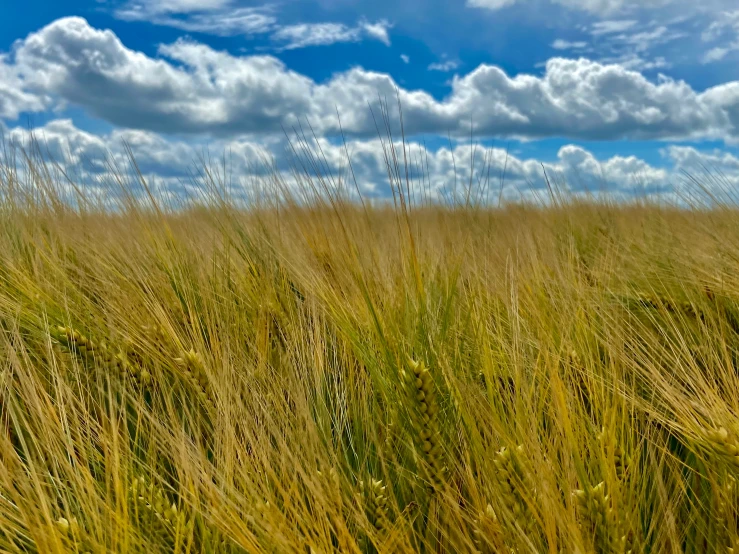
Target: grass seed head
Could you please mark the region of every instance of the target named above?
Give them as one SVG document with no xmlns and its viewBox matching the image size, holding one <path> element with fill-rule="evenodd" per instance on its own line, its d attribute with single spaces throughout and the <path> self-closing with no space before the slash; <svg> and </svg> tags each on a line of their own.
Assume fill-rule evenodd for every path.
<svg viewBox="0 0 739 554">
<path fill-rule="evenodd" d="M 438 401 L 432 376 L 429 370 L 423 363 L 411 359 L 408 363 L 410 372 L 403 372 L 402 377 L 406 384 L 408 402 L 415 432 L 415 442 L 422 454 L 422 458 L 427 464 L 431 489 L 436 489 L 443 484 L 445 471 L 442 454 L 442 448 L 437 416 L 439 411 Z"/>
</svg>

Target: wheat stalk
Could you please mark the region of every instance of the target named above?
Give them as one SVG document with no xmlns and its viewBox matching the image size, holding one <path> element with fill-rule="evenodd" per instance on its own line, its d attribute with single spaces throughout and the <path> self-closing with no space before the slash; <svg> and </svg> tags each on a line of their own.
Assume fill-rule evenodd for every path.
<svg viewBox="0 0 739 554">
<path fill-rule="evenodd" d="M 114 351 L 104 342 L 96 342 L 72 328 L 64 326 L 58 326 L 56 336 L 60 343 L 86 360 L 93 360 L 106 370 L 113 372 L 117 372 L 123 376 L 129 376 L 142 386 L 149 386 L 152 382 L 152 377 L 149 371 L 130 363 L 122 350 Z"/>
<path fill-rule="evenodd" d="M 576 489 L 571 493 L 580 512 L 592 531 L 596 552 L 606 554 L 631 554 L 632 548 L 624 531 L 624 525 L 611 505 L 611 501 L 605 490 L 605 483 L 601 482 L 594 486 L 583 489 Z"/>
<path fill-rule="evenodd" d="M 188 381 L 195 391 L 202 403 L 212 403 L 212 397 L 210 391 L 209 379 L 205 369 L 205 365 L 202 356 L 193 349 L 182 353 L 181 357 L 175 358 L 174 362 L 182 371 Z"/>
<path fill-rule="evenodd" d="M 443 485 L 445 469 L 443 461 L 438 416 L 439 407 L 434 383 L 429 369 L 421 362 L 409 360 L 410 372 L 403 371 L 402 375 L 406 384 L 407 396 L 410 402 L 412 422 L 415 433 L 414 440 L 428 469 L 430 484 L 433 490 Z"/>
</svg>

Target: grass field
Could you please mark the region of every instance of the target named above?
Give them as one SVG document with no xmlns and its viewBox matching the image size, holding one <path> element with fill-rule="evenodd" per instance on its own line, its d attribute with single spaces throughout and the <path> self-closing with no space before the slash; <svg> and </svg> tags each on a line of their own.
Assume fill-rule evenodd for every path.
<svg viewBox="0 0 739 554">
<path fill-rule="evenodd" d="M 267 203 L 244 211 L 216 201 L 176 211 L 133 198 L 111 212 L 62 200 L 41 171 L 29 195 L 20 194 L 10 172 L 2 180 L 0 219 L 0 551 L 49 553 L 72 552 L 310 553 L 353 552 L 732 553 L 739 547 L 736 480 L 739 473 L 739 213 L 725 206 L 707 210 L 567 201 L 543 207 L 510 206 L 503 209 L 417 205 L 398 195 L 395 206 L 366 206 L 323 195 L 323 201 Z"/>
</svg>

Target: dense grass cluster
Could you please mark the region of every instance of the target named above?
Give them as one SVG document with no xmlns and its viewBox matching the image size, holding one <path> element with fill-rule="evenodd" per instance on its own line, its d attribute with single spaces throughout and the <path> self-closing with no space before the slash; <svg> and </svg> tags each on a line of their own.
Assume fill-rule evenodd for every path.
<svg viewBox="0 0 739 554">
<path fill-rule="evenodd" d="M 110 213 L 51 201 L 46 193 L 20 201 L 9 195 L 0 212 L 0 550 L 13 552 L 286 553 L 372 552 L 729 553 L 739 549 L 736 479 L 739 475 L 739 234 L 736 212 L 575 203 L 539 208 L 368 207 L 333 199 L 300 206 L 289 201 L 240 211 L 223 203 L 174 212 L 133 203 Z"/>
</svg>

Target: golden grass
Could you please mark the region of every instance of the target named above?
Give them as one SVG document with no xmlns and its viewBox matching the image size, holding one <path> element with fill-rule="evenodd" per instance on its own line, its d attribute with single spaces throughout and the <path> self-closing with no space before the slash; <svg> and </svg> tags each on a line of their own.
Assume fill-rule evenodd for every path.
<svg viewBox="0 0 739 554">
<path fill-rule="evenodd" d="M 64 203 L 50 184 L 19 200 L 5 181 L 0 230 L 0 550 L 15 552 L 188 552 L 192 553 L 291 552 L 614 552 L 731 552 L 739 545 L 736 478 L 739 474 L 739 228 L 734 209 L 692 210 L 572 202 L 551 207 L 467 208 L 358 206 L 334 197 L 301 205 L 289 199 L 240 211 L 223 203 L 176 211 L 133 201 L 133 194 L 117 212 Z"/>
</svg>

